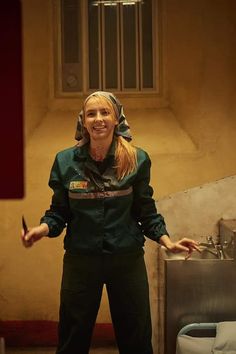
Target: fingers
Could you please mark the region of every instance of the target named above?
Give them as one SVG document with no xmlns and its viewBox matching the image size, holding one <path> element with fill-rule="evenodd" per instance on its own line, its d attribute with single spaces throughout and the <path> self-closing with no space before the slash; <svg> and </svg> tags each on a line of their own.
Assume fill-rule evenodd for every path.
<svg viewBox="0 0 236 354">
<path fill-rule="evenodd" d="M 32 233 L 30 236 L 30 232 L 29 230 L 26 234 L 23 228 L 21 231 L 21 236 L 22 242 L 24 246 L 25 247 L 27 248 L 32 246 L 34 242 L 33 235 Z"/>
<path fill-rule="evenodd" d="M 198 245 L 198 242 L 194 240 L 187 238 L 183 238 L 183 239 L 179 241 L 181 245 L 185 245 L 185 246 L 187 253 L 185 257 L 185 260 L 189 259 L 194 251 L 196 250 L 197 251 L 200 253 L 201 253 L 201 251 Z"/>
<path fill-rule="evenodd" d="M 48 227 L 46 224 L 42 224 L 39 226 L 33 227 L 26 231 L 23 229 L 21 233 L 21 236 L 23 244 L 26 247 L 31 247 L 35 242 L 39 240 L 43 237 L 48 234 Z"/>
<path fill-rule="evenodd" d="M 189 249 L 196 250 L 201 253 L 201 249 L 199 247 L 199 243 L 196 241 L 188 238 L 184 238 L 179 241 L 180 244 L 185 246 Z"/>
<path fill-rule="evenodd" d="M 197 246 L 198 244 L 198 242 L 192 239 L 187 238 L 183 238 L 179 241 L 177 241 L 184 244 L 188 244 L 193 246 Z"/>
<path fill-rule="evenodd" d="M 182 243 L 178 242 L 175 244 L 175 251 L 178 252 L 183 252 L 181 251 L 185 252 L 189 252 L 189 250 L 190 248 L 181 244 Z"/>
<path fill-rule="evenodd" d="M 194 245 L 193 248 L 200 253 L 203 251 L 196 245 Z"/>
<path fill-rule="evenodd" d="M 193 252 L 193 250 L 188 250 L 190 251 L 186 254 L 185 259 L 186 260 L 190 258 Z"/>
<path fill-rule="evenodd" d="M 192 254 L 195 250 L 199 252 L 201 252 L 200 248 L 198 246 L 198 242 L 194 240 L 188 238 L 184 238 L 180 240 L 173 244 L 172 251 L 173 253 L 186 252 L 187 252 L 185 259 L 186 259 L 190 258 Z"/>
</svg>

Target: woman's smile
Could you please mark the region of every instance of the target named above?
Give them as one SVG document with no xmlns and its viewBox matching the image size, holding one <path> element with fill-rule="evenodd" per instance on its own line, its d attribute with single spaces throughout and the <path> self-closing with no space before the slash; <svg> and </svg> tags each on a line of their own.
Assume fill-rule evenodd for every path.
<svg viewBox="0 0 236 354">
<path fill-rule="evenodd" d="M 106 129 L 106 126 L 104 125 L 102 126 L 94 126 L 93 129 L 97 131 L 102 131 Z"/>
</svg>

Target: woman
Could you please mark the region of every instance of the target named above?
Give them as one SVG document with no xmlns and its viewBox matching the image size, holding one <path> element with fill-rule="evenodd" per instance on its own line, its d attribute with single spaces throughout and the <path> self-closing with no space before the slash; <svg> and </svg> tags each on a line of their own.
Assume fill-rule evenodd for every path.
<svg viewBox="0 0 236 354">
<path fill-rule="evenodd" d="M 64 241 L 65 250 L 61 291 L 58 354 L 88 354 L 93 329 L 100 303 L 103 285 L 106 284 L 113 324 L 120 354 L 153 354 L 151 342 L 151 323 L 148 286 L 143 247 L 145 240 L 144 235 L 163 245 L 173 252 L 185 251 L 189 253 L 198 248 L 196 241 L 185 238 L 174 243 L 169 238 L 163 217 L 157 213 L 154 201 L 152 197 L 153 191 L 149 184 L 150 180 L 150 160 L 146 152 L 130 144 L 131 137 L 128 124 L 123 113 L 123 108 L 115 96 L 107 92 L 99 91 L 88 96 L 79 117 L 76 135 L 79 145 L 58 153 L 52 167 L 49 184 L 54 191 L 50 208 L 41 219 L 41 225 L 29 230 L 25 235 L 22 229 L 23 244 L 27 247 L 32 246 L 34 242 L 45 236 L 52 237 L 58 236 L 66 225 L 66 235 Z"/>
</svg>

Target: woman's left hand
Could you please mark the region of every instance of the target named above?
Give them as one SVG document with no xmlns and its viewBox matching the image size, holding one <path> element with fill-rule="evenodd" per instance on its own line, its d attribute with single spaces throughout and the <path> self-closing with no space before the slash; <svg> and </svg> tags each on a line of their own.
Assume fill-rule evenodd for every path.
<svg viewBox="0 0 236 354">
<path fill-rule="evenodd" d="M 200 248 L 199 248 L 198 244 L 195 240 L 187 238 L 183 238 L 178 241 L 174 242 L 173 243 L 167 235 L 163 235 L 160 239 L 160 243 L 166 247 L 170 252 L 175 253 L 183 252 L 187 252 L 186 259 L 189 258 L 194 250 L 201 252 Z"/>
</svg>

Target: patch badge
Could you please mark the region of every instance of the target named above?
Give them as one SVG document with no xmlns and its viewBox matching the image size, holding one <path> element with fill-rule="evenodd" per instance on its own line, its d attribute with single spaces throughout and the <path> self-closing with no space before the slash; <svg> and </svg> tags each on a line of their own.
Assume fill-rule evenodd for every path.
<svg viewBox="0 0 236 354">
<path fill-rule="evenodd" d="M 88 185 L 88 181 L 71 181 L 70 184 L 70 190 L 79 189 L 87 189 Z"/>
</svg>

